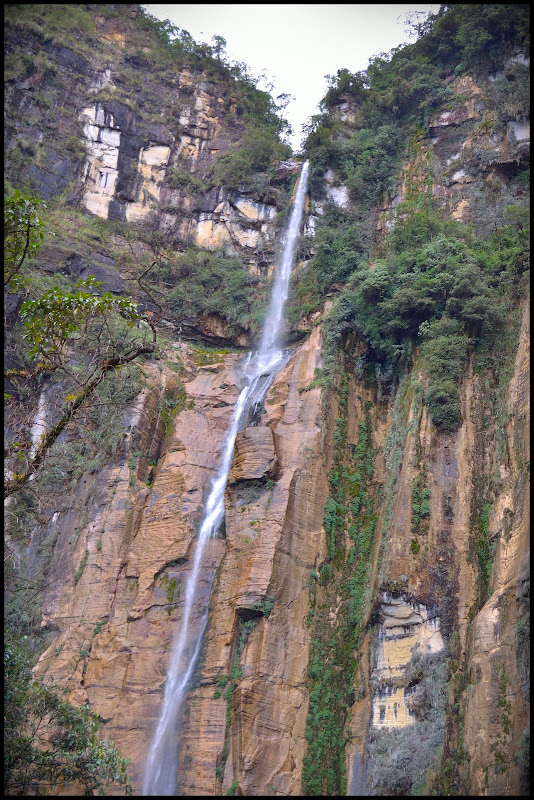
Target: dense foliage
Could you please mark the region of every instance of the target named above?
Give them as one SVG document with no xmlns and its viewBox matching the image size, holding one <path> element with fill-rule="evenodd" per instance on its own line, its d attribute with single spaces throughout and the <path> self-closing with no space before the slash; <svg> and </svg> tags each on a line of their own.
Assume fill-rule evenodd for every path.
<svg viewBox="0 0 534 800">
<path fill-rule="evenodd" d="M 46 794 L 71 782 L 80 783 L 86 795 L 102 794 L 114 784 L 114 789 L 130 795 L 131 789 L 126 769 L 129 760 L 123 759 L 113 743 L 98 736 L 98 717 L 86 707 L 76 708 L 62 697 L 62 690 L 51 685 L 45 685 L 33 678 L 29 657 L 24 647 L 24 641 L 7 641 L 4 651 L 4 793 L 13 796 L 27 796 L 31 794 Z"/>
<path fill-rule="evenodd" d="M 256 333 L 260 331 L 265 309 L 265 287 L 260 278 L 244 267 L 237 258 L 228 256 L 221 252 L 209 252 L 191 248 L 177 258 L 173 288 L 168 293 L 168 307 L 179 316 L 214 314 L 221 316 L 230 324 L 230 329 L 237 333 L 246 330 Z"/>
<path fill-rule="evenodd" d="M 38 253 L 44 236 L 42 220 L 39 211 L 44 204 L 38 197 L 24 195 L 20 190 L 16 190 L 4 201 L 4 290 L 14 290 L 24 286 L 23 268 L 25 261 L 30 259 Z"/>
<path fill-rule="evenodd" d="M 247 182 L 254 174 L 272 170 L 282 158 L 287 158 L 291 153 L 291 149 L 286 145 L 281 144 L 275 130 L 267 127 L 261 128 L 255 125 L 245 130 L 236 149 L 219 159 L 215 166 L 214 173 L 216 183 L 229 189 L 236 189 L 242 184 Z"/>
<path fill-rule="evenodd" d="M 383 389 L 396 380 L 402 368 L 419 352 L 428 381 L 426 401 L 435 425 L 452 432 L 461 421 L 457 385 L 472 351 L 491 352 L 506 326 L 508 312 L 519 297 L 524 274 L 528 269 L 528 210 L 521 205 L 529 170 L 522 164 L 512 176 L 507 190 L 493 182 L 480 180 L 479 195 L 474 194 L 472 226 L 454 221 L 432 196 L 434 178 L 431 152 L 424 140 L 431 114 L 456 98 L 450 81 L 477 62 L 478 69 L 501 69 L 505 59 L 526 44 L 525 6 L 486 6 L 480 15 L 474 6 L 445 6 L 417 29 L 421 36 L 416 43 L 374 58 L 365 72 L 353 74 L 344 68 L 330 78 L 330 86 L 322 103 L 323 113 L 311 119 L 304 150 L 312 163 L 310 194 L 324 209 L 317 219 L 315 236 L 301 245 L 301 257 L 307 258 L 306 267 L 294 277 L 288 318 L 293 323 L 321 307 L 329 291 L 337 295 L 326 325 L 325 367 L 319 380 L 339 385 L 339 354 L 353 332 L 368 345 L 357 357 L 356 370 Z M 523 91 L 529 80 L 520 61 L 508 68 L 506 89 L 496 78 L 487 88 L 494 109 L 483 124 L 500 131 L 510 118 L 528 117 L 528 101 Z M 382 239 L 373 233 L 379 201 L 395 192 L 402 158 L 413 163 L 404 175 L 404 201 L 396 204 L 393 217 Z M 334 202 L 324 176 L 330 170 L 330 185 L 345 185 L 350 202 L 341 207 Z M 352 108 L 352 119 L 343 121 L 338 109 L 343 102 Z M 485 164 L 472 162 L 471 169 L 483 175 Z M 481 124 L 474 134 L 487 130 Z"/>
<path fill-rule="evenodd" d="M 527 229 L 512 224 L 500 229 L 487 241 L 475 236 L 454 220 L 442 221 L 430 208 L 414 212 L 398 223 L 388 240 L 386 253 L 371 268 L 365 263 L 351 274 L 348 288 L 335 304 L 330 314 L 326 345 L 327 368 L 334 363 L 336 352 L 348 331 L 357 330 L 368 345 L 365 354 L 358 356 L 358 369 L 370 379 L 385 383 L 406 363 L 414 345 L 419 345 L 425 369 L 430 380 L 426 398 L 434 422 L 445 430 L 453 430 L 460 421 L 456 385 L 463 372 L 468 352 L 474 347 L 481 346 L 490 351 L 495 350 L 497 339 L 503 331 L 514 290 L 527 266 L 528 248 Z"/>
<path fill-rule="evenodd" d="M 430 14 L 423 24 L 416 26 L 420 39 L 411 47 L 417 55 L 430 58 L 443 71 L 453 71 L 457 74 L 464 70 L 477 74 L 501 68 L 506 58 L 518 50 L 528 53 L 530 45 L 530 8 L 528 4 L 443 4 L 437 14 Z"/>
<path fill-rule="evenodd" d="M 102 282 L 96 281 L 93 276 L 76 281 L 71 289 L 65 281 L 56 280 L 51 288 L 43 292 L 35 268 L 28 265 L 29 260 L 39 251 L 44 227 L 37 212 L 39 200 L 16 191 L 5 199 L 5 221 L 6 237 L 5 284 L 24 292 L 25 296 L 11 341 L 10 356 L 15 366 L 7 370 L 6 377 L 14 382 L 15 390 L 4 394 L 9 430 L 5 454 L 10 459 L 4 485 L 4 493 L 6 497 L 21 489 L 42 465 L 50 449 L 67 426 L 89 399 L 98 402 L 97 388 L 111 371 L 117 369 L 155 351 L 156 332 L 152 324 L 136 310 L 136 304 L 127 298 L 101 291 Z M 63 397 L 56 419 L 36 443 L 31 441 L 31 418 L 27 406 L 28 397 L 51 375 L 59 376 Z"/>
</svg>

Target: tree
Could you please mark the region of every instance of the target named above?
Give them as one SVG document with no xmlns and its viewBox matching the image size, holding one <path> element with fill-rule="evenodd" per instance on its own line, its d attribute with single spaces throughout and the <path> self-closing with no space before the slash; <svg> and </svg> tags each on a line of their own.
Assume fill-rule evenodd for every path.
<svg viewBox="0 0 534 800">
<path fill-rule="evenodd" d="M 222 36 L 218 35 L 214 35 L 212 38 L 212 46 L 214 57 L 219 61 L 224 62 L 225 50 L 227 45 L 227 41 Z"/>
<path fill-rule="evenodd" d="M 65 395 L 58 419 L 35 443 L 30 440 L 27 407 L 19 397 L 10 394 L 6 396 L 8 422 L 13 434 L 5 450 L 9 468 L 4 483 L 4 497 L 8 496 L 22 488 L 41 465 L 53 444 L 81 407 L 91 398 L 96 398 L 95 390 L 109 373 L 155 350 L 157 337 L 154 324 L 158 315 L 152 319 L 137 312 L 135 304 L 127 298 L 101 292 L 102 283 L 91 277 L 77 282 L 72 292 L 55 287 L 22 304 L 20 315 L 22 339 L 22 360 L 27 366 L 7 370 L 6 377 L 12 381 L 28 382 L 37 388 L 39 376 L 57 373 Z M 29 254 L 37 252 L 42 234 L 42 224 L 37 212 L 39 200 L 15 193 L 5 204 L 6 236 L 6 259 L 8 263 L 8 284 L 21 284 L 23 267 Z"/>
<path fill-rule="evenodd" d="M 57 788 L 63 783 L 78 782 L 84 787 L 85 795 L 91 796 L 96 792 L 103 795 L 105 788 L 113 784 L 123 787 L 126 794 L 132 793 L 127 771 L 128 759 L 123 758 L 113 742 L 98 738 L 98 717 L 85 706 L 76 709 L 61 696 L 61 689 L 51 685 L 47 686 L 33 678 L 29 660 L 21 644 L 7 641 L 4 653 L 4 764 L 4 790 L 6 795 L 25 796 Z"/>
<path fill-rule="evenodd" d="M 42 221 L 39 215 L 40 208 L 47 208 L 40 199 L 32 196 L 26 196 L 16 189 L 11 196 L 5 200 L 4 209 L 4 288 L 8 290 L 17 290 L 22 282 L 21 274 L 25 260 L 37 253 L 40 248 L 44 234 Z"/>
</svg>

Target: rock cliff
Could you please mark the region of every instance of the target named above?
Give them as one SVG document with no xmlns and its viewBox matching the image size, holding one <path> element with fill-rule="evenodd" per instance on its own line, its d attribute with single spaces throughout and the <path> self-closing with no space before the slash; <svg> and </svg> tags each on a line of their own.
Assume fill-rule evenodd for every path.
<svg viewBox="0 0 534 800">
<path fill-rule="evenodd" d="M 288 323 L 294 343 L 285 367 L 276 375 L 263 404 L 238 435 L 225 498 L 225 522 L 205 553 L 194 622 L 209 608 L 207 628 L 176 745 L 178 794 L 191 796 L 345 794 L 418 794 L 524 795 L 521 749 L 528 729 L 529 475 L 529 304 L 523 291 L 510 304 L 497 372 L 470 353 L 458 382 L 459 425 L 447 431 L 434 424 L 423 391 L 429 379 L 419 344 L 406 357 L 399 378 L 388 387 L 364 374 L 362 326 L 345 328 L 339 351 L 346 367 L 344 383 L 337 387 L 322 380 L 332 299 L 349 281 L 334 278 L 319 303 Z M 27 557 L 34 574 L 45 563 L 45 583 L 37 616 L 47 644 L 34 669 L 45 682 L 64 685 L 73 704 L 88 704 L 99 716 L 102 733 L 116 742 L 128 759 L 134 794 L 141 794 L 145 761 L 161 708 L 171 647 L 183 614 L 183 591 L 206 498 L 244 377 L 242 346 L 251 346 L 250 329 L 233 327 L 221 314 L 199 313 L 195 318 L 168 313 L 158 359 L 141 364 L 142 382 L 122 404 L 118 444 L 103 464 L 66 465 L 48 495 L 37 500 L 39 517 L 28 538 Z M 92 22 L 77 48 L 28 18 L 10 21 L 6 40 L 12 69 L 8 76 L 7 152 L 10 180 L 18 167 L 51 205 L 62 192 L 66 219 L 146 227 L 165 235 L 185 254 L 192 248 L 239 257 L 250 273 L 265 282 L 275 262 L 280 212 L 286 208 L 296 163 L 282 161 L 267 183 L 256 177 L 236 187 L 209 184 L 219 159 L 240 146 L 242 102 L 231 83 L 189 62 L 178 69 L 156 63 L 150 33 L 137 23 L 137 6 L 112 14 L 90 5 Z M 524 203 L 524 189 L 510 182 L 528 162 L 529 128 L 521 116 L 497 126 L 492 85 L 512 79 L 525 60 L 518 52 L 485 78 L 446 74 L 447 101 L 437 103 L 403 150 L 394 186 L 379 195 L 369 236 L 377 258 L 414 197 L 428 197 L 445 219 L 481 225 L 482 205 L 493 203 L 487 230 L 502 224 L 505 205 Z M 40 254 L 43 273 L 85 276 L 96 269 L 112 292 L 129 289 L 127 263 L 111 258 L 100 228 L 76 242 L 68 236 Z M 306 224 L 307 257 L 295 270 L 305 280 L 307 265 L 322 245 L 319 222 L 326 212 L 352 213 L 362 187 L 341 179 L 335 163 L 322 165 L 323 197 L 311 185 Z M 360 103 L 341 95 L 330 111 L 346 140 L 357 134 Z M 50 386 L 35 400 L 34 439 L 54 411 Z M 206 349 L 191 337 L 200 334 L 236 349 Z M 132 252 L 148 253 L 147 241 L 133 236 Z M 163 276 L 177 285 L 189 276 L 185 270 Z M 111 233 L 114 246 L 125 242 L 125 227 Z M 140 297 L 151 314 L 157 310 L 146 293 Z M 71 784 L 58 793 L 77 793 Z"/>
</svg>

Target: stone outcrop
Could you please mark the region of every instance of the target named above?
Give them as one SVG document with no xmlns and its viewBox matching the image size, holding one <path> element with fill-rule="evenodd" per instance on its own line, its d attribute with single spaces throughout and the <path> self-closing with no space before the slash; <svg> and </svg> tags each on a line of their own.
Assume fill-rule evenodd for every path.
<svg viewBox="0 0 534 800">
<path fill-rule="evenodd" d="M 425 655 L 437 653 L 443 650 L 444 645 L 440 630 L 440 620 L 438 616 L 430 616 L 427 608 L 423 604 L 407 603 L 401 598 L 391 597 L 386 594 L 380 607 L 381 622 L 377 637 L 376 665 L 371 673 L 371 679 L 380 682 L 380 688 L 374 693 L 372 725 L 376 727 L 399 727 L 415 722 L 414 716 L 407 704 L 407 682 L 405 678 L 405 671 L 414 655 Z"/>
<path fill-rule="evenodd" d="M 229 478 L 230 483 L 245 479 L 257 479 L 275 474 L 277 462 L 272 429 L 266 426 L 261 427 L 249 427 L 237 435 L 235 447 L 235 454 Z"/>
<path fill-rule="evenodd" d="M 467 663 L 470 685 L 465 697 L 465 734 L 466 752 L 470 762 L 471 794 L 520 794 L 516 756 L 523 731 L 528 723 L 528 677 L 525 671 L 525 652 L 520 649 L 519 631 L 528 613 L 529 575 L 529 491 L 524 466 L 529 460 L 529 395 L 527 385 L 529 373 L 529 307 L 527 303 L 523 308 L 519 345 L 507 395 L 507 423 L 506 437 L 509 460 L 502 472 L 502 484 L 493 505 L 489 525 L 490 535 L 496 545 L 491 584 L 491 595 L 474 619 L 471 633 L 469 659 Z M 488 752 L 496 753 L 496 767 L 488 770 Z"/>
<path fill-rule="evenodd" d="M 43 74 L 36 68 L 26 80 L 8 77 L 6 147 L 8 164 L 19 160 L 42 196 L 51 197 L 65 190 L 67 203 L 76 205 L 103 219 L 120 219 L 138 225 L 147 223 L 183 243 L 211 250 L 220 248 L 243 257 L 256 272 L 271 270 L 275 255 L 275 219 L 281 209 L 276 188 L 269 194 L 275 201 L 267 203 L 249 186 L 241 186 L 238 192 L 215 188 L 208 179 L 218 158 L 232 151 L 241 127 L 236 114 L 236 98 L 229 96 L 231 85 L 183 65 L 171 74 L 151 70 L 150 37 L 135 25 L 135 16 L 111 18 L 95 15 L 95 32 L 87 34 L 90 57 L 50 41 L 44 45 L 32 30 L 24 34 L 26 52 L 46 60 Z M 7 44 L 8 56 L 21 47 L 20 37 L 9 27 Z M 43 115 L 38 92 L 44 91 L 50 99 L 50 111 Z M 296 167 L 292 163 L 277 176 L 283 179 Z M 23 148 L 35 158 L 20 158 Z M 143 90 L 139 95 L 139 82 L 143 80 Z"/>
<path fill-rule="evenodd" d="M 298 393 L 311 382 L 320 353 L 320 332 L 317 328 L 310 341 L 299 349 L 275 379 L 266 399 L 264 421 L 269 428 L 258 428 L 261 439 L 269 441 L 265 431 L 273 429 L 280 472 L 274 487 L 260 487 L 259 492 L 248 494 L 245 480 L 228 487 L 226 510 L 226 552 L 212 599 L 205 654 L 198 687 L 194 690 L 185 727 L 180 765 L 181 791 L 187 794 L 214 794 L 219 792 L 215 766 L 220 766 L 223 777 L 221 790 L 223 795 L 237 775 L 244 794 L 265 794 L 266 787 L 274 785 L 285 794 L 300 794 L 300 771 L 306 747 L 304 732 L 307 707 L 306 671 L 309 634 L 303 622 L 308 605 L 307 576 L 322 551 L 321 518 L 327 488 L 320 468 L 319 389 Z M 225 727 L 220 723 L 215 731 L 211 721 L 225 719 L 226 700 L 216 696 L 216 682 L 236 668 L 243 673 L 232 694 L 230 720 L 226 731 L 227 756 L 225 765 L 221 760 L 225 742 Z M 238 642 L 243 621 L 257 620 L 240 650 Z M 265 613 L 267 599 L 272 609 Z"/>
<path fill-rule="evenodd" d="M 480 171 L 484 180 L 496 182 L 495 186 L 505 190 L 507 178 L 515 173 L 519 165 L 529 161 L 530 131 L 530 120 L 518 119 L 509 121 L 506 126 L 497 126 L 494 104 L 488 94 L 489 89 L 477 85 L 469 75 L 449 81 L 449 87 L 455 98 L 452 108 L 440 111 L 431 120 L 426 134 L 413 143 L 410 158 L 403 164 L 402 175 L 397 192 L 383 198 L 377 224 L 377 231 L 385 236 L 391 230 L 397 217 L 399 203 L 414 197 L 414 193 L 430 191 L 441 207 L 446 208 L 453 218 L 465 223 L 471 222 L 474 213 L 481 213 L 477 206 L 481 202 L 480 183 Z M 517 62 L 509 62 L 508 67 Z"/>
</svg>

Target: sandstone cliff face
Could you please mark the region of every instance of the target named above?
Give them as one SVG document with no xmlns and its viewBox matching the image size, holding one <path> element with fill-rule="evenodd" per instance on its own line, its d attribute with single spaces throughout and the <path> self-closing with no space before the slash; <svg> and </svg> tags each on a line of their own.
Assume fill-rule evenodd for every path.
<svg viewBox="0 0 534 800">
<path fill-rule="evenodd" d="M 347 750 L 349 783 L 364 747 L 367 732 L 410 727 L 415 732 L 426 714 L 410 665 L 416 657 L 447 652 L 454 656 L 453 672 L 463 680 L 450 684 L 464 713 L 463 742 L 469 793 L 518 792 L 517 746 L 526 721 L 520 664 L 516 652 L 516 624 L 525 593 L 528 506 L 524 468 L 527 452 L 528 400 L 525 379 L 528 369 L 528 314 L 525 308 L 518 351 L 506 398 L 510 422 L 498 465 L 494 446 L 487 446 L 482 464 L 480 446 L 482 414 L 476 376 L 466 376 L 462 394 L 464 425 L 454 434 L 436 434 L 418 400 L 416 371 L 388 411 L 379 407 L 373 424 L 378 484 L 393 486 L 393 494 L 383 495 L 367 612 L 377 603 L 379 624 L 363 642 L 361 655 L 367 689 L 352 709 L 353 746 Z M 243 794 L 300 794 L 309 693 L 307 678 L 311 632 L 305 620 L 310 609 L 309 574 L 325 561 L 327 547 L 322 522 L 327 491 L 328 431 L 321 433 L 320 389 L 306 391 L 320 358 L 320 328 L 316 328 L 310 340 L 296 351 L 270 388 L 260 426 L 245 429 L 239 436 L 226 501 L 225 535 L 213 541 L 203 566 L 201 602 L 207 604 L 211 580 L 210 615 L 201 659 L 188 700 L 179 749 L 179 791 L 189 795 L 224 793 L 236 779 Z M 140 792 L 144 761 L 159 714 L 171 643 L 181 620 L 181 591 L 208 486 L 242 381 L 234 355 L 206 367 L 196 368 L 184 346 L 179 352 L 186 366 L 184 406 L 165 433 L 158 421 L 158 393 L 173 392 L 174 372 L 155 370 L 151 381 L 160 387 L 142 392 L 131 422 L 142 438 L 142 452 L 161 449 L 152 487 L 140 482 L 146 467 L 139 463 L 136 478 L 125 464 L 99 475 L 89 518 L 73 548 L 71 541 L 75 506 L 59 515 L 57 540 L 51 572 L 56 580 L 45 601 L 43 623 L 58 633 L 36 668 L 47 679 L 66 684 L 74 702 L 88 702 L 100 714 L 104 729 L 132 760 L 131 772 L 136 793 Z M 500 466 L 488 527 L 496 550 L 489 599 L 481 604 L 478 594 L 471 513 L 478 471 Z M 428 529 L 414 537 L 411 515 L 412 488 L 423 463 L 427 464 L 427 483 L 431 491 Z M 356 441 L 365 388 L 354 384 L 349 405 L 349 437 Z M 458 748 L 458 730 L 451 726 L 445 740 L 446 749 Z M 488 769 L 489 753 L 498 749 L 500 770 Z M 401 460 L 387 459 L 395 434 Z M 85 552 L 89 552 L 81 576 L 75 577 Z M 415 537 L 421 544 L 416 553 L 411 543 Z M 330 609 L 333 631 L 337 609 Z"/>
<path fill-rule="evenodd" d="M 423 375 L 417 360 L 392 397 L 381 398 L 351 373 L 345 417 L 347 454 L 360 443 L 360 422 L 368 423 L 374 473 L 369 495 L 375 516 L 357 652 L 350 713 L 341 721 L 352 737 L 344 753 L 349 788 L 358 791 L 380 766 L 379 737 L 410 735 L 414 751 L 429 756 L 421 793 L 444 783 L 454 763 L 467 795 L 519 794 L 518 747 L 528 720 L 528 684 L 521 626 L 528 603 L 529 309 L 523 305 L 516 349 L 496 390 L 470 362 L 460 388 L 463 423 L 452 435 L 436 431 L 422 401 Z M 339 398 L 310 385 L 321 362 L 321 327 L 310 324 L 309 336 L 274 379 L 261 414 L 238 435 L 225 501 L 225 525 L 206 552 L 194 622 L 210 604 L 208 624 L 176 751 L 181 795 L 224 795 L 233 784 L 242 795 L 304 794 L 302 775 L 309 742 L 306 719 L 313 700 L 310 667 L 319 609 L 326 638 L 342 639 L 349 600 L 343 587 L 325 585 L 329 543 L 323 522 L 341 410 Z M 243 380 L 238 353 L 224 353 L 200 367 L 194 349 L 176 340 L 161 361 L 145 366 L 146 386 L 128 413 L 123 458 L 95 474 L 86 473 L 47 523 L 53 550 L 41 621 L 52 640 L 35 669 L 39 676 L 67 687 L 73 703 L 88 703 L 99 714 L 103 732 L 114 739 L 128 758 L 135 794 L 141 793 L 145 759 L 160 712 L 171 647 L 183 613 L 183 590 L 208 490 Z M 168 178 L 178 168 L 201 179 L 215 158 L 231 146 L 232 98 L 185 70 L 174 76 L 166 97 L 153 95 L 164 120 L 144 119 L 120 99 L 120 54 L 128 50 L 129 25 L 101 18 L 96 27 L 109 55 L 84 59 L 67 48 L 47 44 L 49 59 L 62 66 L 75 90 L 69 93 L 59 84 L 53 130 L 33 168 L 49 196 L 76 180 L 70 199 L 101 219 L 149 220 L 162 231 L 170 226 L 184 242 L 246 253 L 252 270 L 269 271 L 273 259 L 276 204 L 244 192 L 191 192 Z M 435 116 L 407 159 L 396 196 L 384 198 L 377 229 L 384 236 L 395 223 L 395 207 L 412 192 L 429 190 L 452 216 L 465 223 L 476 213 L 481 180 L 495 180 L 506 189 L 506 173 L 527 156 L 527 123 L 513 120 L 506 131 L 493 131 L 488 92 L 467 77 L 450 81 L 459 100 Z M 26 116 L 8 131 L 10 150 L 21 137 L 39 142 L 42 110 L 33 98 L 49 79 L 39 72 L 8 89 Z M 87 148 L 75 163 L 55 146 L 57 134 L 78 137 Z M 489 581 L 476 552 L 482 524 L 492 551 Z M 327 173 L 328 198 L 342 208 L 348 203 L 347 191 Z M 351 576 L 351 539 L 345 530 L 345 547 L 336 569 Z M 204 331 L 220 338 L 227 335 L 220 318 L 200 319 Z M 429 508 L 415 520 L 414 489 L 424 494 Z M 343 102 L 339 119 L 355 123 L 358 110 Z M 122 292 L 121 278 L 101 260 L 107 278 Z M 473 169 L 483 159 L 485 179 Z"/>
<path fill-rule="evenodd" d="M 185 723 L 181 787 L 191 794 L 218 792 L 215 768 L 227 735 L 230 744 L 223 789 L 244 770 L 248 792 L 261 793 L 268 782 L 276 779 L 284 793 L 299 793 L 299 769 L 305 748 L 307 634 L 301 625 L 307 609 L 307 575 L 321 553 L 321 515 L 325 489 L 319 461 L 319 389 L 298 393 L 311 382 L 321 349 L 319 328 L 310 341 L 296 352 L 270 389 L 262 427 L 246 429 L 240 436 L 232 483 L 228 489 L 225 539 L 214 540 L 201 576 L 208 590 L 214 568 L 218 568 L 206 645 Z M 56 590 L 48 593 L 42 623 L 59 632 L 36 668 L 48 680 L 66 683 L 75 702 L 89 702 L 102 719 L 106 731 L 132 760 L 131 774 L 139 792 L 145 756 L 159 714 L 170 646 L 181 615 L 180 594 L 210 477 L 214 471 L 241 381 L 234 356 L 200 369 L 185 382 L 186 404 L 167 433 L 152 488 L 143 487 L 126 464 L 101 477 L 90 515 L 74 549 L 69 547 L 71 511 L 58 518 L 58 537 L 52 567 Z M 173 391 L 171 376 L 165 371 L 154 376 L 161 388 L 144 391 L 137 402 L 137 428 L 145 446 L 152 436 L 164 436 L 158 428 L 157 393 Z M 238 663 L 243 673 L 232 699 L 232 724 L 225 732 L 225 700 L 213 698 L 217 681 Z M 258 620 L 243 649 L 237 650 L 236 638 L 240 624 L 248 619 Z M 256 488 L 257 479 L 272 474 L 276 464 L 277 480 Z M 256 609 L 269 598 L 274 606 L 267 617 Z M 72 578 L 84 553 L 88 553 L 81 576 Z M 264 756 L 267 730 L 269 757 Z M 188 366 L 187 352 L 180 352 Z"/>
<path fill-rule="evenodd" d="M 375 683 L 371 729 L 418 724 L 417 704 L 411 696 L 415 677 L 405 668 L 418 652 L 431 655 L 443 649 L 442 627 L 457 681 L 451 681 L 463 720 L 463 734 L 456 729 L 445 737 L 445 750 L 462 753 L 468 794 L 520 793 L 516 758 L 522 732 L 528 720 L 528 705 L 521 687 L 517 624 L 522 608 L 529 555 L 526 490 L 529 477 L 523 466 L 528 460 L 528 401 L 522 388 L 529 367 L 528 346 L 528 307 L 523 308 L 520 342 L 505 400 L 510 422 L 506 430 L 489 429 L 484 420 L 495 416 L 485 405 L 478 375 L 468 374 L 463 382 L 462 403 L 464 423 L 453 436 L 433 431 L 426 414 L 412 395 L 405 420 L 402 462 L 399 469 L 392 515 L 383 533 L 385 537 L 384 557 L 378 567 L 378 587 L 391 593 L 378 594 L 379 611 L 375 663 L 370 674 Z M 495 550 L 488 600 L 480 597 L 480 579 L 475 554 L 478 520 L 474 511 L 483 476 L 494 478 L 488 534 Z M 414 535 L 411 497 L 422 463 L 427 465 L 427 484 L 431 493 L 427 527 Z"/>
</svg>

